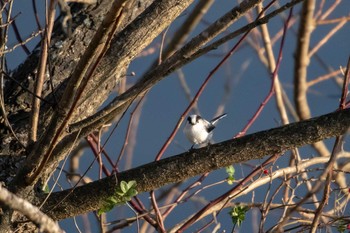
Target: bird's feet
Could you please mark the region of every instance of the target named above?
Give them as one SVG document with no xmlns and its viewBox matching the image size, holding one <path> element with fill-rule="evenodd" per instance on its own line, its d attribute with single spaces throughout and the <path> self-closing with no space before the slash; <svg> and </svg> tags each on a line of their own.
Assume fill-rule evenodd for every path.
<svg viewBox="0 0 350 233">
<path fill-rule="evenodd" d="M 196 144 L 193 144 L 188 151 L 189 152 L 193 150 L 195 145 Z"/>
</svg>

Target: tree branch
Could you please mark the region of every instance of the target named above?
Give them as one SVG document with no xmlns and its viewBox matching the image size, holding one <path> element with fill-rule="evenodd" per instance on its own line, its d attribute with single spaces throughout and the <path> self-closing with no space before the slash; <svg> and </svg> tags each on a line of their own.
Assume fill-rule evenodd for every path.
<svg viewBox="0 0 350 233">
<path fill-rule="evenodd" d="M 63 233 L 64 231 L 60 229 L 59 225 L 54 221 L 46 215 L 40 211 L 38 207 L 32 205 L 32 204 L 25 200 L 16 196 L 4 188 L 3 188 L 0 183 L 0 202 L 4 204 L 12 209 L 17 211 L 21 213 L 27 217 L 36 224 L 39 225 L 39 230 L 44 232 L 53 233 Z"/>
<path fill-rule="evenodd" d="M 191 4 L 192 0 L 182 1 L 178 0 L 164 1 L 157 0 L 152 3 L 140 16 L 123 30 L 112 40 L 111 45 L 105 56 L 101 61 L 94 76 L 94 82 L 90 82 L 86 84 L 83 95 L 79 100 L 90 106 L 88 111 L 86 108 L 80 109 L 74 109 L 74 115 L 84 116 L 88 112 L 96 109 L 102 102 L 99 96 L 98 104 L 95 99 L 88 103 L 86 96 L 93 98 L 100 93 L 96 90 L 104 85 L 114 86 L 114 78 L 121 77 L 120 73 L 114 76 L 116 70 L 125 70 L 131 60 L 146 46 L 169 24 L 185 9 Z M 24 167 L 13 181 L 11 186 L 15 188 L 15 192 L 26 192 L 26 187 L 35 183 L 35 182 L 43 172 L 44 166 L 55 169 L 47 164 L 50 159 L 52 153 L 59 140 L 63 138 L 65 126 L 68 121 L 67 119 L 71 113 L 67 112 L 72 102 L 66 100 L 70 98 L 68 90 L 65 98 L 60 101 L 61 109 L 57 110 L 46 129 L 45 133 L 32 149 Z M 113 85 L 107 84 L 111 77 L 113 78 Z M 71 84 L 66 88 L 69 90 L 73 88 L 75 84 Z M 81 111 L 86 111 L 82 115 Z M 42 164 L 39 168 L 37 164 Z M 75 73 L 73 71 L 73 78 Z"/>
<path fill-rule="evenodd" d="M 118 180 L 130 181 L 134 179 L 137 183 L 137 190 L 139 193 L 157 189 L 167 184 L 178 182 L 208 172 L 233 164 L 255 159 L 260 159 L 267 155 L 271 154 L 282 153 L 293 148 L 311 144 L 324 139 L 344 134 L 350 126 L 350 109 L 346 109 L 308 120 L 290 124 L 281 127 L 259 132 L 239 138 L 222 142 L 208 147 L 193 150 L 155 162 L 151 163 L 123 172 L 118 175 Z M 44 212 L 56 219 L 62 219 L 92 211 L 100 208 L 104 200 L 113 194 L 116 187 L 116 181 L 115 177 L 111 176 L 74 189 L 67 190 L 60 192 L 52 193 L 46 204 L 43 207 Z"/>
</svg>

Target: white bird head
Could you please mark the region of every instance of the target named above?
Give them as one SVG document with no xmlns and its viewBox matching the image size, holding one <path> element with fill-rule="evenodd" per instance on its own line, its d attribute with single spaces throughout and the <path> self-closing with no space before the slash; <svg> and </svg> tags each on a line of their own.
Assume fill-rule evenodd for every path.
<svg viewBox="0 0 350 233">
<path fill-rule="evenodd" d="M 191 115 L 189 116 L 188 116 L 187 120 L 189 124 L 194 125 L 198 123 L 201 118 L 200 116 L 196 115 Z"/>
</svg>

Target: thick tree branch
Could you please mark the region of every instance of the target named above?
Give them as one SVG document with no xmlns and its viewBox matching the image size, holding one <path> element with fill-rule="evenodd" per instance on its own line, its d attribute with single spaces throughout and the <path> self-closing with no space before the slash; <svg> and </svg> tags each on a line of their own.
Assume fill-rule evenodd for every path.
<svg viewBox="0 0 350 233">
<path fill-rule="evenodd" d="M 157 0 L 149 7 L 134 21 L 122 31 L 112 40 L 111 45 L 105 56 L 105 60 L 102 59 L 101 66 L 97 67 L 97 73 L 94 77 L 94 82 L 87 83 L 82 98 L 89 96 L 91 99 L 100 94 L 96 89 L 96 85 L 101 86 L 105 82 L 107 82 L 107 78 L 113 77 L 115 70 L 125 70 L 132 58 L 134 57 L 146 46 L 169 24 L 185 9 L 191 4 L 191 0 L 184 1 L 174 0 L 164 2 Z M 42 170 L 43 166 L 37 167 L 41 160 L 45 157 L 45 163 L 52 171 L 54 167 L 47 163 L 59 139 L 63 138 L 64 125 L 69 121 L 65 119 L 72 113 L 67 113 L 67 108 L 71 103 L 64 98 L 61 102 L 62 109 L 58 109 L 55 113 L 44 135 L 31 152 L 28 160 L 24 167 L 11 185 L 16 188 L 16 193 L 22 190 L 25 192 L 27 186 L 34 184 Z M 86 109 L 77 109 L 73 114 L 82 116 L 88 112 Z M 101 100 L 98 104 L 95 102 L 89 102 L 85 104 L 93 105 L 95 109 L 102 104 Z M 75 84 L 67 85 L 67 90 L 72 89 Z M 82 115 L 81 111 L 86 111 Z M 65 105 L 66 101 L 70 104 Z M 158 20 L 154 20 L 156 16 Z M 116 76 L 120 77 L 120 74 Z"/>
<path fill-rule="evenodd" d="M 344 134 L 350 126 L 350 109 L 346 109 L 308 120 L 291 124 L 265 131 L 260 132 L 235 139 L 226 141 L 207 147 L 190 151 L 155 162 L 151 163 L 123 172 L 118 175 L 118 180 L 135 180 L 137 183 L 137 188 L 138 192 L 144 192 L 157 189 L 167 184 L 177 182 L 233 164 L 255 159 L 260 159 L 267 155 L 271 154 L 282 153 L 293 148 L 311 144 L 324 139 Z M 104 200 L 113 194 L 116 186 L 116 178 L 111 176 L 71 190 L 67 190 L 60 192 L 52 193 L 43 209 L 48 214 L 56 219 L 61 219 L 85 213 L 100 208 Z"/>
<path fill-rule="evenodd" d="M 201 47 L 210 41 L 213 37 L 213 35 L 217 35 L 227 28 L 231 24 L 236 21 L 248 11 L 258 4 L 260 1 L 255 0 L 245 2 L 234 8 L 228 13 L 226 14 L 216 22 L 190 41 L 184 46 L 158 66 L 146 73 L 141 80 L 126 92 L 112 100 L 111 103 L 93 115 L 79 122 L 74 123 L 70 125 L 69 129 L 72 133 L 82 128 L 95 123 L 95 121 L 99 121 L 112 112 L 120 114 L 120 111 L 114 111 L 117 109 L 127 101 L 133 99 L 138 95 L 146 91 L 173 71 L 189 63 L 199 57 L 216 48 L 231 39 L 268 21 L 270 19 L 279 13 L 289 8 L 304 0 L 294 0 L 269 14 L 261 19 L 249 24 L 206 47 L 202 48 Z M 207 36 L 211 34 L 211 38 Z"/>
<path fill-rule="evenodd" d="M 97 57 L 104 55 L 103 51 L 107 50 L 108 43 L 113 34 L 116 29 L 117 25 L 119 25 L 125 2 L 125 1 L 115 1 L 110 10 L 104 19 L 98 30 L 95 34 L 84 54 L 77 65 L 77 66 L 70 78 L 67 86 L 58 107 L 57 111 L 55 111 L 49 126 L 41 140 L 37 143 L 28 158 L 27 165 L 31 166 L 35 166 L 27 169 L 32 169 L 31 173 L 26 178 L 27 184 L 32 184 L 37 180 L 39 175 L 42 171 L 50 157 L 54 148 L 63 134 L 65 133 L 65 127 L 71 119 L 73 112 L 82 92 L 84 91 L 88 81 L 90 81 L 92 75 L 85 74 L 91 69 L 93 73 L 94 69 L 89 66 L 98 66 L 94 64 L 100 61 Z"/>
</svg>

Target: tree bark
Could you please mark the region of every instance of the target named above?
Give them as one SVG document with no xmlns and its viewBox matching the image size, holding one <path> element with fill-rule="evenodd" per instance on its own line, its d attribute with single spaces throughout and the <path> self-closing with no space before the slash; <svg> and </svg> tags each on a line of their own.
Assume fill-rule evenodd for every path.
<svg viewBox="0 0 350 233">
<path fill-rule="evenodd" d="M 103 31 L 102 23 L 105 17 L 117 1 L 101 0 L 97 5 L 89 6 L 74 4 L 70 6 L 73 19 L 71 36 L 67 37 L 58 20 L 54 28 L 49 49 L 48 75 L 45 81 L 42 96 L 46 101 L 41 103 L 38 142 L 28 143 L 29 122 L 33 96 L 28 90 L 32 91 L 40 57 L 39 47 L 11 74 L 12 78 L 8 78 L 4 90 L 6 114 L 19 141 L 12 134 L 8 129 L 8 125 L 0 121 L 1 146 L 0 153 L 0 178 L 13 193 L 39 206 L 47 196 L 37 193 L 35 187 L 38 181 L 44 183 L 65 157 L 73 145 L 75 138 L 80 139 L 124 112 L 136 97 L 148 90 L 167 75 L 188 62 L 205 53 L 199 53 L 205 45 L 263 0 L 246 0 L 231 10 L 180 49 L 173 53 L 161 64 L 151 69 L 131 88 L 126 92 L 117 96 L 108 106 L 96 114 L 97 110 L 114 90 L 116 86 L 126 75 L 130 62 L 185 10 L 194 0 L 142 0 L 121 1 L 120 15 L 115 19 L 116 27 L 112 34 L 105 34 L 96 46 L 107 45 L 101 49 L 96 49 L 100 54 L 90 56 L 97 68 L 80 66 L 83 60 L 88 58 L 84 56 L 97 32 Z M 313 143 L 328 138 L 344 134 L 350 125 L 350 110 L 343 110 L 306 121 L 296 123 L 265 131 L 191 151 L 123 172 L 117 175 L 118 181 L 136 180 L 138 193 L 157 189 L 167 184 L 177 182 L 236 163 L 262 158 L 266 155 L 280 153 L 293 148 Z M 115 177 L 111 176 L 77 188 L 51 194 L 41 209 L 55 220 L 71 217 L 99 209 L 105 199 L 112 196 L 117 186 Z M 72 112 L 68 112 L 74 103 L 75 92 L 67 107 L 61 103 L 71 85 L 70 80 L 80 74 L 79 69 L 87 71 L 82 78 L 89 78 Z M 15 221 L 10 221 L 12 212 L 1 206 L 5 210 L 0 219 L 0 231 L 9 231 L 15 228 Z M 269 20 L 254 22 L 248 30 Z M 294 0 L 286 9 L 303 0 Z M 37 171 L 39 176 L 30 179 Z"/>
<path fill-rule="evenodd" d="M 259 132 L 239 138 L 226 141 L 203 148 L 191 150 L 187 152 L 144 165 L 118 174 L 117 180 L 115 176 L 111 176 L 74 189 L 66 190 L 60 192 L 52 193 L 43 207 L 44 212 L 53 218 L 58 220 L 86 213 L 101 208 L 104 200 L 113 195 L 117 186 L 116 182 L 134 180 L 138 183 L 136 188 L 139 193 L 155 190 L 165 185 L 182 181 L 192 177 L 234 164 L 256 159 L 263 159 L 266 155 L 281 154 L 288 150 L 317 142 L 321 140 L 341 135 L 345 133 L 350 126 L 350 109 L 346 109 L 304 121 L 289 124 L 281 127 Z M 40 199 L 40 204 L 46 196 Z"/>
</svg>

